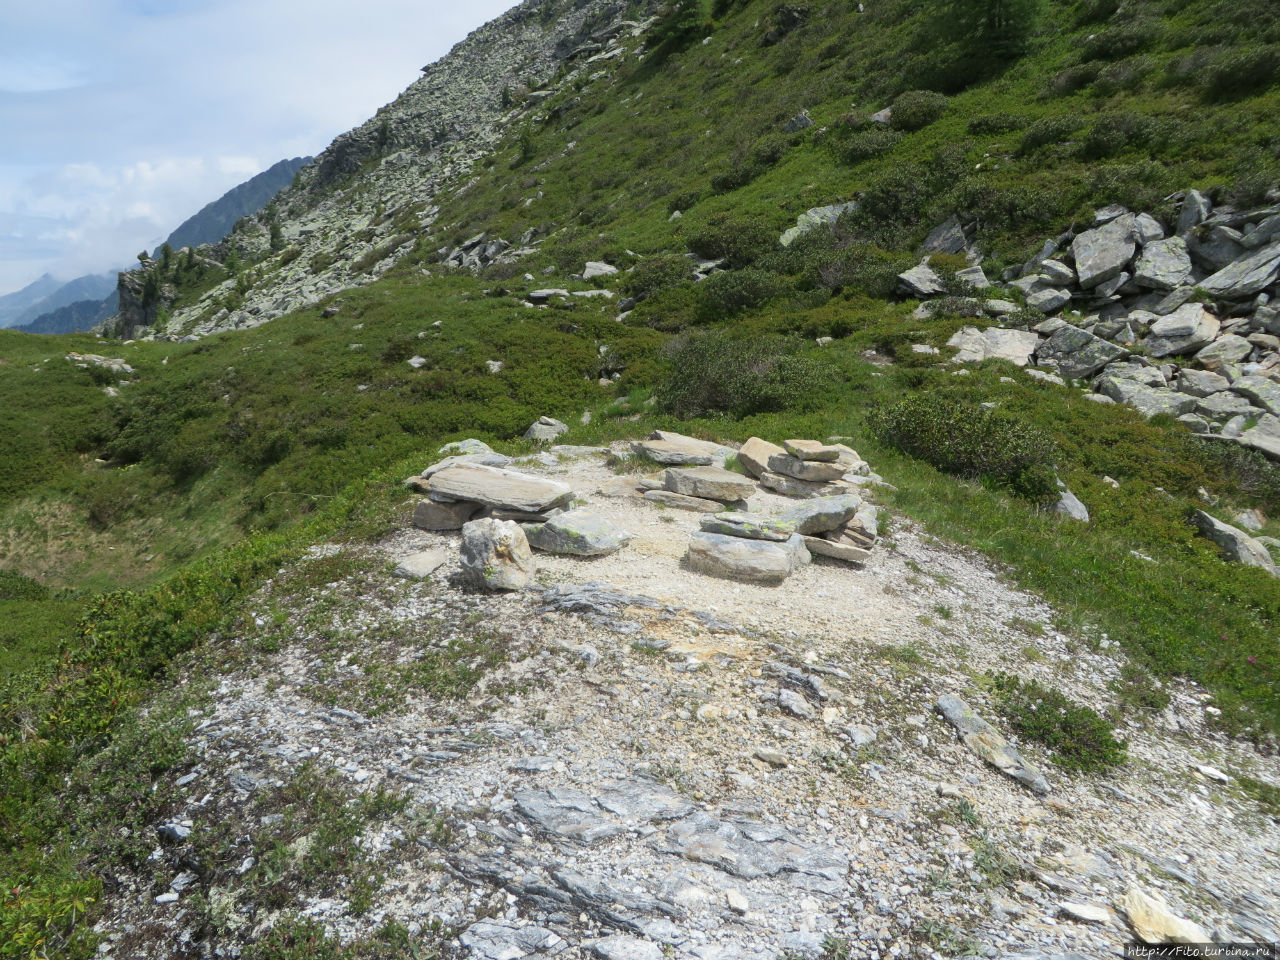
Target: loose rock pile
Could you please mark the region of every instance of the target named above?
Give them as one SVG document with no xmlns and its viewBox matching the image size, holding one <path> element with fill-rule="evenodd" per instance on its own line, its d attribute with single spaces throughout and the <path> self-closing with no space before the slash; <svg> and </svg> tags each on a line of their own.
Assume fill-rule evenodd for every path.
<svg viewBox="0 0 1280 960">
<path fill-rule="evenodd" d="M 1114 205 L 1097 211 L 1091 228 L 1046 241 L 1040 252 L 1025 264 L 1004 270 L 1000 281 L 1023 292 L 1028 307 L 1051 316 L 1027 330 L 965 327 L 949 341 L 961 363 L 999 357 L 1020 366 L 1038 365 L 1028 372 L 1047 382 L 1088 381 L 1095 401 L 1126 403 L 1147 416 L 1169 413 L 1197 433 L 1234 441 L 1280 460 L 1280 310 L 1273 302 L 1280 289 L 1280 205 L 1245 211 L 1214 207 L 1207 197 L 1192 189 L 1182 199 L 1177 224 L 1165 224 L 1149 213 L 1135 213 Z M 1011 301 L 984 296 L 944 300 L 945 285 L 926 260 L 898 277 L 904 293 L 923 299 L 922 315 L 944 306 L 975 316 L 1001 316 L 1017 310 Z M 977 266 L 958 274 L 978 291 L 994 287 Z M 1053 316 L 1070 307 L 1072 317 Z"/>
<path fill-rule="evenodd" d="M 796 439 L 779 446 L 752 437 L 740 450 L 663 430 L 631 444 L 632 455 L 671 465 L 649 476 L 612 480 L 601 493 L 636 497 L 654 505 L 706 513 L 690 542 L 685 562 L 692 571 L 749 582 L 777 584 L 811 561 L 812 554 L 859 565 L 867 560 L 878 533 L 877 510 L 857 493 L 860 483 L 878 482 L 856 452 L 844 445 Z M 535 569 L 531 550 L 586 557 L 607 556 L 631 542 L 633 535 L 588 506 L 573 506 L 575 493 L 566 483 L 509 469 L 513 461 L 475 439 L 440 448 L 446 457 L 404 483 L 427 496 L 414 508 L 413 526 L 428 531 L 461 530 L 461 576 L 471 587 L 484 590 L 520 590 L 526 588 Z M 762 488 L 803 499 L 803 503 L 769 514 L 751 512 L 749 498 Z M 427 577 L 442 564 L 439 556 L 405 557 L 399 569 L 405 577 Z M 603 448 L 554 447 L 537 457 L 554 464 L 556 451 L 573 455 L 603 452 Z M 733 456 L 750 475 L 725 469 Z"/>
</svg>

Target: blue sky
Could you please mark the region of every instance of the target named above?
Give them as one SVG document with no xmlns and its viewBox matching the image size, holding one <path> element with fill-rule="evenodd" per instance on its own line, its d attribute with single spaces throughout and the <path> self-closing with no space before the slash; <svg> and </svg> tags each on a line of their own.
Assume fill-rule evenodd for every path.
<svg viewBox="0 0 1280 960">
<path fill-rule="evenodd" d="M 185 218 L 231 187 L 284 158 L 318 153 L 338 134 L 362 122 L 411 83 L 423 65 L 442 56 L 467 33 L 512 5 L 512 0 L 479 0 L 466 4 L 424 0 L 49 0 L 39 4 L 0 3 L 0 294 L 19 288 L 47 271 L 63 279 L 126 265 L 140 249 L 151 249 Z"/>
</svg>

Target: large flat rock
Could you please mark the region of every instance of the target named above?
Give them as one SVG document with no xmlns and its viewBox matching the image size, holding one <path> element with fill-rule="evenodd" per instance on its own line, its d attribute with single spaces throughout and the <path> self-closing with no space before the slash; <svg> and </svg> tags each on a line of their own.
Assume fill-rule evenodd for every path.
<svg viewBox="0 0 1280 960">
<path fill-rule="evenodd" d="M 1197 510 L 1193 515 L 1193 520 L 1202 535 L 1217 545 L 1226 559 L 1248 566 L 1261 568 L 1273 576 L 1280 577 L 1280 573 L 1265 546 L 1240 529 L 1219 520 L 1204 511 Z"/>
<path fill-rule="evenodd" d="M 633 535 L 610 520 L 589 509 L 581 508 L 559 514 L 528 532 L 528 538 L 531 546 L 544 552 L 582 556 L 604 556 L 616 552 L 633 539 Z"/>
<path fill-rule="evenodd" d="M 978 362 L 989 359 L 1003 359 L 1017 366 L 1026 366 L 1035 351 L 1040 339 L 1035 332 L 994 327 L 983 329 L 973 326 L 966 326 L 957 331 L 948 341 L 947 345 L 958 349 L 954 358 L 955 362 Z"/>
<path fill-rule="evenodd" d="M 772 518 L 775 525 L 799 534 L 809 536 L 825 533 L 837 529 L 852 519 L 862 505 L 862 499 L 854 493 L 814 498 L 800 504 L 783 509 Z"/>
<path fill-rule="evenodd" d="M 573 491 L 565 484 L 552 480 L 533 476 L 506 469 L 477 464 L 460 464 L 438 471 L 429 478 L 430 493 L 454 500 L 479 503 L 492 508 L 530 513 L 540 513 L 555 507 L 566 505 L 573 498 Z"/>
<path fill-rule="evenodd" d="M 1172 237 L 1147 244 L 1137 262 L 1132 279 L 1139 285 L 1150 289 L 1166 291 L 1175 289 L 1189 282 L 1191 278 L 1192 265 L 1185 241 L 1179 237 Z"/>
<path fill-rule="evenodd" d="M 1153 357 L 1164 357 L 1194 352 L 1212 342 L 1217 337 L 1221 327 L 1220 321 L 1199 303 L 1187 303 L 1156 321 L 1150 328 L 1148 337 L 1143 344 Z"/>
<path fill-rule="evenodd" d="M 755 483 L 748 477 L 714 466 L 688 468 L 671 468 L 666 473 L 665 487 L 668 491 L 698 498 L 729 502 L 744 500 L 756 492 Z"/>
<path fill-rule="evenodd" d="M 1280 243 L 1273 243 L 1236 260 L 1197 284 L 1200 288 L 1229 300 L 1243 300 L 1255 296 L 1275 281 L 1280 273 Z"/>
<path fill-rule="evenodd" d="M 1082 288 L 1088 290 L 1120 275 L 1132 259 L 1136 250 L 1134 235 L 1134 218 L 1132 214 L 1125 214 L 1095 229 L 1082 232 L 1074 239 L 1072 246 L 1079 283 Z"/>
<path fill-rule="evenodd" d="M 1071 379 L 1081 379 L 1090 377 L 1111 363 L 1128 356 L 1128 351 L 1089 332 L 1066 323 L 1057 329 L 1037 350 L 1037 357 L 1042 361 L 1050 360 L 1056 362 L 1061 375 Z"/>
<path fill-rule="evenodd" d="M 1039 795 L 1049 793 L 1048 783 L 1040 772 L 1025 761 L 1016 749 L 1012 747 L 998 731 L 975 713 L 962 698 L 952 695 L 945 695 L 937 701 L 937 708 L 944 718 L 956 728 L 963 742 L 980 757 L 1001 772 L 1023 784 Z"/>
<path fill-rule="evenodd" d="M 631 442 L 633 453 L 648 458 L 658 463 L 671 466 L 689 466 L 710 465 L 717 459 L 713 454 L 700 448 L 691 448 L 685 444 L 673 441 L 645 439 Z"/>
<path fill-rule="evenodd" d="M 840 479 L 846 473 L 845 468 L 835 461 L 834 455 L 831 461 L 804 460 L 785 452 L 770 456 L 767 466 L 770 472 L 812 482 L 828 482 Z"/>
<path fill-rule="evenodd" d="M 782 447 L 756 437 L 751 437 L 742 446 L 737 453 L 739 463 L 754 477 L 758 478 L 764 473 L 768 471 L 768 461 L 771 456 L 786 453 Z"/>
<path fill-rule="evenodd" d="M 809 562 L 810 557 L 800 536 L 793 536 L 783 543 L 741 538 L 706 532 L 699 532 L 692 535 L 687 556 L 690 569 L 713 576 L 756 583 L 776 584 L 786 579 L 799 567 Z"/>
</svg>

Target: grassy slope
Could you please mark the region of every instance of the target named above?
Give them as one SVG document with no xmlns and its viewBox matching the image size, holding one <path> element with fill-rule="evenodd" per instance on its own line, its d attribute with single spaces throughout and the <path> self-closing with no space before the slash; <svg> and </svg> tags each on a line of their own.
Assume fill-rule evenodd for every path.
<svg viewBox="0 0 1280 960">
<path fill-rule="evenodd" d="M 855 226 L 883 245 L 907 252 L 933 224 L 958 207 L 977 214 L 992 263 L 1013 262 L 1099 204 L 1116 200 L 1157 208 L 1165 192 L 1193 184 L 1253 193 L 1275 177 L 1277 89 L 1225 103 L 1163 79 L 1211 22 L 1229 24 L 1213 42 L 1237 47 L 1278 40 L 1270 5 L 1198 3 L 1137 32 L 1137 86 L 1102 95 L 1096 85 L 1065 95 L 1043 95 L 1058 79 L 1097 52 L 1084 38 L 1118 29 L 1082 16 L 1081 5 L 1053 4 L 1029 56 L 1005 74 L 952 97 L 944 117 L 861 164 L 839 159 L 848 135 L 839 118 L 880 107 L 934 69 L 921 38 L 923 6 L 888 0 L 861 17 L 839 4 L 812 7 L 810 22 L 774 46 L 759 43 L 773 6 L 760 1 L 727 11 L 702 43 L 553 97 L 563 111 L 532 129 L 532 158 L 513 166 L 521 124 L 424 250 L 487 228 L 507 237 L 541 225 L 551 236 L 528 262 L 475 279 L 407 261 L 381 282 L 343 294 L 334 320 L 311 308 L 254 330 L 187 344 L 98 345 L 86 336 L 40 339 L 0 332 L 0 396 L 13 428 L 0 438 L 0 562 L 61 589 L 48 600 L 0 600 L 5 629 L 0 676 L 36 667 L 0 695 L 0 832 L 10 839 L 0 858 L 7 895 L 0 916 L 57 942 L 75 898 L 92 894 L 92 862 L 44 800 L 78 763 L 86 772 L 109 735 L 135 736 L 131 710 L 166 675 L 168 660 L 216 629 L 246 590 L 313 538 L 402 522 L 394 478 L 426 461 L 440 441 L 468 434 L 507 442 L 542 412 L 575 422 L 585 408 L 598 414 L 572 441 L 608 440 L 659 425 L 723 438 L 847 435 L 897 488 L 892 506 L 1008 564 L 1013 577 L 1051 599 L 1081 642 L 1119 641 L 1145 671 L 1198 678 L 1214 691 L 1232 729 L 1276 730 L 1280 582 L 1223 563 L 1183 520 L 1202 484 L 1231 503 L 1280 510 L 1267 478 L 1252 486 L 1176 429 L 1085 401 L 1077 391 L 1030 383 L 995 364 L 958 379 L 901 348 L 914 341 L 941 344 L 964 320 L 944 316 L 923 322 L 855 284 L 831 292 L 804 279 L 804 257 L 772 263 L 786 293 L 726 323 L 745 333 L 839 334 L 830 348 L 803 348 L 837 371 L 787 412 L 683 423 L 651 413 L 637 421 L 598 415 L 614 397 L 660 380 L 664 334 L 701 318 L 693 288 L 675 287 L 650 300 L 623 325 L 597 300 L 536 312 L 518 305 L 521 293 L 592 258 L 632 265 L 633 255 L 679 250 L 720 212 L 777 233 L 803 209 L 871 190 L 889 216 Z M 1048 429 L 1062 446 L 1061 474 L 1095 513 L 1088 527 L 1052 519 L 1005 492 L 945 476 L 876 443 L 865 427 L 869 410 L 913 390 L 994 403 Z M 116 401 L 62 357 L 70 349 L 124 356 L 140 373 Z M 1121 113 L 1172 121 L 1113 142 L 1089 135 L 1099 117 Z M 1030 124 L 1052 115 L 1073 118 L 1054 141 L 1023 156 L 1018 149 Z M 91 595 L 117 585 L 143 591 L 105 601 L 78 631 L 69 626 Z M 624 375 L 615 389 L 597 386 L 602 344 L 623 361 Z M 782 143 L 763 143 L 802 108 L 819 124 Z M 753 162 L 759 173 L 743 186 L 717 194 L 710 179 Z M 138 751 L 136 776 L 147 781 L 161 762 L 159 751 Z M 893 368 L 876 369 L 862 357 L 868 347 L 899 356 Z M 1155 18 L 1164 4 L 1130 5 Z M 404 362 L 415 353 L 429 360 L 419 371 Z M 487 373 L 487 359 L 504 360 L 502 374 Z"/>
</svg>

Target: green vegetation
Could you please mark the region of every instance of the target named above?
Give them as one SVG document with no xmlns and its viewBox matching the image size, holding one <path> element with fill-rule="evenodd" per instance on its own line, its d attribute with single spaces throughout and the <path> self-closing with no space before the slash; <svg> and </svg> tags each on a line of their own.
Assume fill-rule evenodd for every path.
<svg viewBox="0 0 1280 960">
<path fill-rule="evenodd" d="M 996 674 L 991 677 L 996 693 L 996 707 L 1018 735 L 1036 741 L 1050 750 L 1053 761 L 1065 769 L 1085 772 L 1102 770 L 1124 762 L 1126 755 L 1125 744 L 1114 739 L 1112 726 L 1089 707 L 1077 704 L 1059 692 L 1043 686 L 1033 679 L 1023 679 L 1005 674 Z"/>
<path fill-rule="evenodd" d="M 1045 238 L 1090 221 L 1093 207 L 1118 201 L 1169 217 L 1168 194 L 1195 185 L 1221 200 L 1256 202 L 1280 176 L 1279 8 L 1272 2 L 958 0 L 815 6 L 802 15 L 762 0 L 715 0 L 710 15 L 693 2 L 671 6 L 645 52 L 608 77 L 575 76 L 511 127 L 497 157 L 425 232 L 414 209 L 380 211 L 376 188 L 343 183 L 351 210 L 393 226 L 356 267 L 371 269 L 410 237 L 415 251 L 379 280 L 257 328 L 186 343 L 106 342 L 84 335 L 44 339 L 0 332 L 0 713 L 0 956 L 87 955 L 97 873 L 139 851 L 86 830 L 91 820 L 153 822 L 167 798 L 149 788 L 178 761 L 176 746 L 137 717 L 182 662 L 232 623 L 246 597 L 321 537 L 377 535 L 392 521 L 402 475 L 421 468 L 441 442 L 470 434 L 507 448 L 542 413 L 577 424 L 572 442 L 604 442 L 664 427 L 720 440 L 845 435 L 895 488 L 884 493 L 889 508 L 998 561 L 1018 585 L 1045 597 L 1080 643 L 1116 642 L 1134 664 L 1115 689 L 1120 709 L 1160 710 L 1180 677 L 1210 689 L 1226 733 L 1255 736 L 1280 730 L 1280 583 L 1258 570 L 1229 567 L 1185 520 L 1203 487 L 1228 506 L 1280 512 L 1280 469 L 1255 452 L 1195 438 L 1173 421 L 1086 402 L 1077 392 L 1032 382 L 997 360 L 957 378 L 911 344 L 941 345 L 965 322 L 956 299 L 933 317 L 916 318 L 894 289 L 928 230 L 956 212 L 975 223 L 989 276 L 1025 259 Z M 204 320 L 303 254 L 282 244 L 287 206 L 228 244 L 223 264 L 189 255 L 162 255 L 143 294 L 176 310 L 234 277 Z M 1039 739 L 1070 769 L 1100 769 L 1124 757 L 1105 721 L 1047 689 L 1009 680 L 998 694 L 1018 735 Z M 520 303 L 548 269 L 573 275 L 586 260 L 607 259 L 625 272 L 595 283 L 641 302 L 620 324 L 614 307 L 583 298 L 532 312 Z M 533 228 L 542 241 L 534 255 L 475 277 L 436 265 L 432 251 L 483 231 L 513 239 Z M 440 697 L 461 696 L 509 652 L 501 643 L 418 662 L 400 681 Z M 259 957 L 378 956 L 378 944 L 337 949 L 300 920 L 257 947 Z M 776 238 L 807 208 L 858 199 L 857 209 L 781 249 Z M 1089 505 L 1090 525 L 1061 520 L 1039 506 L 1053 495 L 1051 467 Z M 71 350 L 123 357 L 138 371 L 131 385 L 66 361 Z M 695 284 L 686 252 L 724 261 L 725 272 Z M 919 937 L 944 952 L 965 946 L 961 931 L 920 930 Z M 879 655 L 905 671 L 927 664 L 917 650 L 886 647 Z M 319 274 L 342 257 L 337 236 L 307 263 Z M 934 258 L 954 295 L 960 259 Z M 1239 778 L 1240 788 L 1275 808 L 1266 785 Z M 870 123 L 869 114 L 892 104 L 893 126 Z M 783 130 L 804 109 L 814 126 Z M 78 806 L 74 824 L 57 805 Z"/>
</svg>

